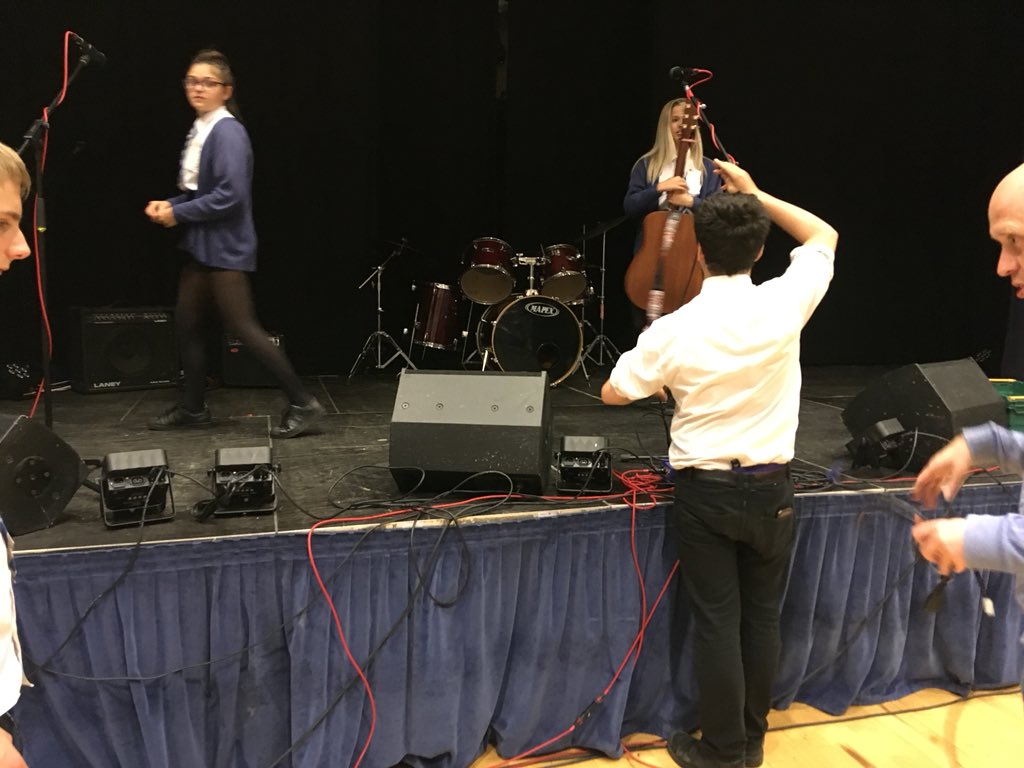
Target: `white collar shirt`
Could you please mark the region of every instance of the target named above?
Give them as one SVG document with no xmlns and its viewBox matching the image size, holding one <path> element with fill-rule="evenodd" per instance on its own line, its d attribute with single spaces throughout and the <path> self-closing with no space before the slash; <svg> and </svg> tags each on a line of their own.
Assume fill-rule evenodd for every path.
<svg viewBox="0 0 1024 768">
<path fill-rule="evenodd" d="M 707 277 L 698 296 L 676 311 L 657 320 L 639 337 L 636 347 L 621 356 L 609 378 L 616 392 L 632 400 L 644 399 L 668 386 L 675 401 L 669 458 L 674 468 L 728 469 L 736 461 L 742 466 L 787 462 L 793 459 L 799 411 L 800 374 L 800 332 L 825 294 L 833 273 L 834 253 L 826 247 L 803 245 L 790 252 L 791 263 L 784 275 L 754 286 L 749 274 Z"/>
<path fill-rule="evenodd" d="M 18 635 L 13 584 L 13 540 L 4 526 L 0 525 L 0 556 L 7 559 L 0 563 L 0 714 L 6 713 L 17 703 L 23 685 L 30 686 L 23 669 L 21 646 Z"/>
<path fill-rule="evenodd" d="M 204 115 L 197 117 L 187 136 L 181 159 L 178 186 L 181 191 L 196 191 L 198 187 L 199 170 L 201 153 L 204 144 L 213 128 L 220 120 L 233 116 L 226 107 L 221 107 Z"/>
<path fill-rule="evenodd" d="M 697 168 L 691 153 L 687 152 L 684 168 L 684 175 L 690 195 L 697 197 L 701 191 L 703 179 L 703 168 Z M 662 168 L 657 179 L 659 183 L 676 175 L 677 156 L 673 156 Z M 659 198 L 659 208 L 664 210 L 667 206 L 667 192 L 661 192 Z"/>
</svg>

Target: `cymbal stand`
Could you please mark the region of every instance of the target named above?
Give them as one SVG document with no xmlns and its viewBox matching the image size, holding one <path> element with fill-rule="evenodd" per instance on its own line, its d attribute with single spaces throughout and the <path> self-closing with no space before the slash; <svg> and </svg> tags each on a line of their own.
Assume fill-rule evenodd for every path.
<svg viewBox="0 0 1024 768">
<path fill-rule="evenodd" d="M 606 257 L 606 241 L 608 228 L 604 230 L 601 237 L 600 291 L 598 295 L 599 302 L 598 327 L 598 333 L 585 349 L 581 358 L 581 362 L 589 358 L 598 366 L 603 366 L 605 353 L 609 355 L 609 362 L 614 363 L 621 353 L 604 331 L 605 319 Z M 594 355 L 596 347 L 596 358 Z"/>
<path fill-rule="evenodd" d="M 368 336 L 348 375 L 348 381 L 351 381 L 360 365 L 366 357 L 373 357 L 375 348 L 375 370 L 383 370 L 399 357 L 406 363 L 406 367 L 416 370 L 416 366 L 391 335 L 382 329 L 383 308 L 382 303 L 382 281 L 384 269 L 390 260 L 404 252 L 407 242 L 404 237 L 397 248 L 391 252 L 385 260 L 375 268 L 359 286 L 357 290 L 364 288 L 368 284 L 374 281 L 376 288 L 376 330 Z M 383 359 L 385 347 L 389 347 L 393 352 L 387 360 Z"/>
</svg>

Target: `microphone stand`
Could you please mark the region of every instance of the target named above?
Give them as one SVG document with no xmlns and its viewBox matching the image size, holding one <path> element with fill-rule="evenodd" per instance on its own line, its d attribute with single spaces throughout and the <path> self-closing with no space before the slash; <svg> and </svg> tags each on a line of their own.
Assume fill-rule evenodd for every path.
<svg viewBox="0 0 1024 768">
<path fill-rule="evenodd" d="M 41 350 L 43 380 L 41 385 L 45 425 L 52 428 L 53 418 L 50 359 L 50 337 L 47 327 L 47 283 L 45 251 L 45 234 L 47 229 L 43 180 L 43 149 L 45 133 L 49 130 L 49 123 L 38 117 L 23 136 L 23 142 L 17 150 L 19 156 L 23 156 L 30 146 L 34 149 L 35 164 L 31 175 L 34 194 L 34 212 L 35 246 L 39 286 Z M 46 111 L 47 119 L 58 109 L 66 96 L 67 90 L 83 68 L 89 64 L 91 60 L 88 54 L 81 54 L 65 85 L 52 101 Z"/>
</svg>

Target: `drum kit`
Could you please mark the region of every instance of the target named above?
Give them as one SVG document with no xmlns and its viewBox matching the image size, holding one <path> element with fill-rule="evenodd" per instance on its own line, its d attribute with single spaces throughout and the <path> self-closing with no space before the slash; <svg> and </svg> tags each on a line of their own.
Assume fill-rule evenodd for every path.
<svg viewBox="0 0 1024 768">
<path fill-rule="evenodd" d="M 382 310 L 380 296 L 383 268 L 393 257 L 410 248 L 404 239 L 392 254 L 363 282 L 377 284 L 378 329 L 368 338 L 349 375 L 350 380 L 364 359 L 370 358 L 381 370 L 400 357 L 406 366 L 415 369 L 412 359 L 415 345 L 421 347 L 421 356 L 428 350 L 461 351 L 464 368 L 478 360 L 481 371 L 493 365 L 502 371 L 547 371 L 550 384 L 559 384 L 580 367 L 589 380 L 585 359 L 604 365 L 604 354 L 620 354 L 604 333 L 604 243 L 602 239 L 599 293 L 599 328 L 595 329 L 585 316 L 585 306 L 596 294 L 587 273 L 584 255 L 572 244 L 541 245 L 536 254 L 517 253 L 508 242 L 496 237 L 479 237 L 464 248 L 458 284 L 431 281 L 413 284 L 417 302 L 407 351 L 380 327 Z M 602 235 L 621 222 L 621 218 L 583 235 L 579 243 Z M 594 330 L 595 338 L 584 348 L 584 326 Z"/>
<path fill-rule="evenodd" d="M 507 242 L 495 237 L 482 237 L 473 240 L 464 250 L 461 275 L 458 286 L 430 281 L 419 286 L 419 301 L 413 325 L 412 343 L 426 348 L 455 350 L 465 340 L 463 363 L 467 364 L 479 356 L 482 371 L 492 363 L 502 371 L 547 371 L 551 384 L 557 384 L 573 373 L 581 364 L 583 356 L 583 305 L 593 295 L 580 252 L 572 245 L 565 243 L 541 247 L 537 255 L 518 254 Z M 482 309 L 474 330 L 474 309 L 479 305 Z M 468 313 L 461 312 L 464 299 L 470 304 Z M 469 314 L 464 327 L 463 314 Z"/>
</svg>

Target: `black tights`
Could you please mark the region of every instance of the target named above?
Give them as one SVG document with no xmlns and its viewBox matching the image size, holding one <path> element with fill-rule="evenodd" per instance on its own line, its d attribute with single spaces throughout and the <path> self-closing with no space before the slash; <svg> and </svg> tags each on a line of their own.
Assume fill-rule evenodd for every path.
<svg viewBox="0 0 1024 768">
<path fill-rule="evenodd" d="M 191 262 L 183 267 L 180 277 L 176 311 L 176 327 L 184 374 L 184 407 L 195 414 L 204 408 L 206 375 L 206 342 L 204 334 L 211 306 L 216 306 L 225 332 L 239 339 L 250 353 L 275 376 L 292 405 L 307 405 L 311 399 L 288 359 L 280 348 L 271 341 L 257 318 L 247 272 L 212 268 Z"/>
</svg>

